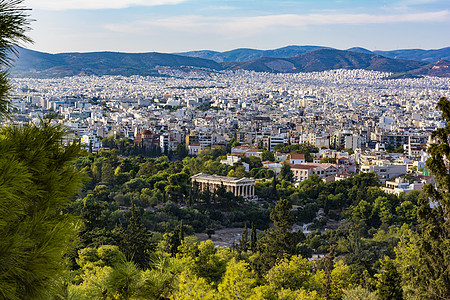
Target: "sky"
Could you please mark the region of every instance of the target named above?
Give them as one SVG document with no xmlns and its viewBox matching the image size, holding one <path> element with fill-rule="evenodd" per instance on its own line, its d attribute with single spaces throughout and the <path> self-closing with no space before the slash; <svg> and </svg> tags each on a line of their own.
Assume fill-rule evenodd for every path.
<svg viewBox="0 0 450 300">
<path fill-rule="evenodd" d="M 51 53 L 105 51 L 138 52 L 164 52 L 171 53 L 198 50 L 206 50 L 225 51 L 238 48 L 273 49 L 291 45 L 312 45 L 333 47 L 339 49 L 346 49 L 357 46 L 373 50 L 386 50 L 415 48 L 426 49 L 436 49 L 450 46 L 450 0 L 312 0 L 308 1 L 282 0 L 25 0 L 23 4 L 31 9 L 30 14 L 32 31 L 28 34 L 34 39 L 34 44 L 24 46 L 34 50 Z"/>
</svg>

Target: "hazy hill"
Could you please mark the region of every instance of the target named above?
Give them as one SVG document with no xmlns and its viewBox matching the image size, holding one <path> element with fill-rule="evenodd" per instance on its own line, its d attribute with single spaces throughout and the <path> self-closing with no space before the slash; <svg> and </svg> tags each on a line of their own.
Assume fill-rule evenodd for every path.
<svg viewBox="0 0 450 300">
<path fill-rule="evenodd" d="M 442 76 L 450 76 L 450 72 L 447 61 L 429 64 L 419 61 L 394 59 L 371 53 L 368 49 L 358 48 L 352 48 L 348 51 L 325 48 L 309 51 L 309 46 L 302 47 L 291 46 L 274 50 L 266 51 L 265 54 L 288 55 L 293 52 L 306 51 L 302 54 L 286 58 L 274 57 L 262 57 L 247 61 L 237 61 L 242 58 L 256 55 L 252 49 L 240 49 L 230 52 L 227 57 L 236 61 L 219 63 L 210 59 L 152 52 L 148 53 L 93 52 L 87 53 L 72 53 L 50 54 L 19 48 L 19 56 L 10 72 L 13 76 L 34 77 L 43 77 L 83 75 L 153 75 L 158 74 L 156 68 L 160 66 L 175 68 L 190 67 L 217 70 L 229 69 L 233 70 L 242 69 L 261 72 L 307 72 L 322 71 L 334 69 L 362 69 L 396 73 L 396 76 L 419 76 L 423 75 Z M 206 51 L 203 55 L 215 55 L 218 53 L 211 51 Z"/>
<path fill-rule="evenodd" d="M 289 46 L 271 50 L 263 50 L 243 48 L 222 52 L 206 50 L 177 53 L 180 55 L 210 59 L 219 62 L 242 62 L 251 61 L 262 57 L 287 58 L 295 56 L 319 49 L 335 49 L 333 48 L 318 46 Z M 354 47 L 347 49 L 347 51 L 370 54 L 376 54 L 391 58 L 422 61 L 430 63 L 442 60 L 450 60 L 450 47 L 432 50 L 412 49 L 385 51 L 373 51 L 360 47 Z"/>
<path fill-rule="evenodd" d="M 367 49 L 360 47 L 353 47 L 348 49 L 345 51 L 357 52 L 359 53 L 374 54 L 373 52 Z"/>
<path fill-rule="evenodd" d="M 217 62 L 242 62 L 251 61 L 259 58 L 266 57 L 287 58 L 302 54 L 308 52 L 320 49 L 329 49 L 328 47 L 316 46 L 288 46 L 280 48 L 271 50 L 262 50 L 242 48 L 223 52 L 212 51 L 208 50 L 195 51 L 180 53 L 177 54 L 193 57 L 198 57 L 213 60 Z"/>
<path fill-rule="evenodd" d="M 450 46 L 445 48 L 432 50 L 413 49 L 409 49 L 386 51 L 373 51 L 374 53 L 385 56 L 391 58 L 398 59 L 402 59 L 423 61 L 431 63 L 432 62 L 436 62 L 440 60 L 450 60 Z"/>
<path fill-rule="evenodd" d="M 213 61 L 199 58 L 188 57 L 177 55 L 152 52 L 146 53 L 95 52 L 85 53 L 71 53 L 51 54 L 20 48 L 18 48 L 19 56 L 10 72 L 14 76 L 57 76 L 90 75 L 147 75 L 156 74 L 154 69 L 158 66 L 177 67 L 191 66 L 189 67 L 208 68 L 218 70 L 222 69 L 221 65 Z"/>
<path fill-rule="evenodd" d="M 394 74 L 391 78 L 408 78 L 427 75 L 427 76 L 450 77 L 450 61 L 444 60 L 428 64 L 420 68 L 411 70 L 406 72 Z"/>
<path fill-rule="evenodd" d="M 320 49 L 286 59 L 265 57 L 253 61 L 240 63 L 237 62 L 224 64 L 228 69 L 242 69 L 263 72 L 312 72 L 329 70 L 334 69 L 362 69 L 389 72 L 406 72 L 427 65 L 423 62 L 391 59 L 378 55 L 331 49 Z"/>
</svg>

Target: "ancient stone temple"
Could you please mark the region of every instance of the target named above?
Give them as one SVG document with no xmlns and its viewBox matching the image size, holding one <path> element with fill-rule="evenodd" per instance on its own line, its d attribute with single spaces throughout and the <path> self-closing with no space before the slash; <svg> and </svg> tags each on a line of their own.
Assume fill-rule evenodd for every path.
<svg viewBox="0 0 450 300">
<path fill-rule="evenodd" d="M 200 173 L 191 177 L 191 182 L 198 182 L 200 190 L 204 190 L 209 188 L 212 193 L 214 191 L 223 184 L 226 190 L 227 191 L 231 192 L 236 196 L 242 196 L 246 198 L 253 198 L 255 195 L 255 180 L 248 178 L 238 178 L 222 176 L 212 175 Z"/>
</svg>

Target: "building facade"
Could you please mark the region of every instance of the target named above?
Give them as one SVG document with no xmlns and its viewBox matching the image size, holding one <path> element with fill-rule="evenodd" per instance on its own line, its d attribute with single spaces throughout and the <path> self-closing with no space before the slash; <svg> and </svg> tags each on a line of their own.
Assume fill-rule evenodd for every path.
<svg viewBox="0 0 450 300">
<path fill-rule="evenodd" d="M 388 162 L 382 162 L 377 165 L 362 165 L 361 168 L 361 172 L 366 173 L 371 172 L 375 172 L 382 183 L 384 183 L 394 177 L 396 177 L 404 175 L 407 173 L 407 165 L 401 164 L 401 165 L 386 163 Z"/>
</svg>

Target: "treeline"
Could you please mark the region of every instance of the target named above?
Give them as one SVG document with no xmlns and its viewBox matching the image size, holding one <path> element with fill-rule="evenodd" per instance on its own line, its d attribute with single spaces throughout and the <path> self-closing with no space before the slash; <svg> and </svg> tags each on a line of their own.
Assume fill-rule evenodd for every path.
<svg viewBox="0 0 450 300">
<path fill-rule="evenodd" d="M 102 151 L 97 155 L 86 154 L 75 162 L 89 177 L 83 191 L 84 196 L 73 202 L 67 210 L 82 218 L 84 223 L 80 233 L 81 243 L 71 256 L 71 265 L 74 270 L 80 270 L 79 255 L 84 251 L 98 251 L 107 245 L 123 255 L 128 264 L 133 263 L 141 275 L 155 268 L 152 262 L 163 259 L 177 263 L 193 260 L 188 265 L 195 269 L 192 264 L 203 255 L 200 249 L 210 246 L 210 267 L 219 269 L 185 274 L 186 265 L 176 278 L 186 280 L 186 284 L 205 280 L 203 297 L 216 294 L 227 273 L 228 265 L 240 265 L 242 269 L 233 272 L 247 274 L 250 285 L 245 289 L 248 297 L 263 297 L 259 299 L 320 299 L 326 293 L 330 299 L 346 298 L 345 292 L 375 296 L 383 270 L 393 266 L 400 282 L 392 289 L 403 290 L 398 263 L 392 262 L 403 249 L 399 245 L 413 235 L 418 225 L 416 214 L 421 192 L 412 192 L 401 198 L 382 192 L 375 173 L 364 173 L 348 179 L 325 184 L 317 175 L 295 186 L 285 177 L 289 170 L 277 176 L 256 182 L 256 193 L 259 197 L 258 206 L 220 188 L 213 193 L 199 190 L 188 178 L 200 172 L 212 174 L 249 176 L 255 168 L 260 168 L 260 160 L 252 157 L 252 168 L 248 174 L 241 165 L 230 166 L 219 163 L 225 153 L 220 148 L 201 152 L 198 157 L 188 157 L 180 161 L 171 161 L 166 157 L 153 158 L 135 157 L 123 158 L 118 156 L 116 150 Z M 253 230 L 243 229 L 242 238 L 230 249 L 217 249 L 209 242 L 200 243 L 192 234 L 203 232 L 213 234 L 216 229 L 246 226 Z M 267 279 L 273 268 L 286 269 L 290 265 L 294 268 L 291 272 L 307 272 L 300 282 L 273 287 Z M 179 287 L 173 278 L 160 296 L 176 299 Z M 293 225 L 307 223 L 312 231 L 306 236 Z M 301 260 L 306 270 L 294 269 Z M 73 291 L 81 289 L 82 283 L 72 285 Z M 146 251 L 128 253 L 132 247 Z M 332 275 L 344 277 L 342 285 Z M 314 254 L 316 258 L 315 263 L 308 261 Z M 207 277 L 214 273 L 215 279 Z M 128 228 L 141 228 L 134 231 Z"/>
<path fill-rule="evenodd" d="M 275 226 L 256 239 L 254 226 L 251 230 L 245 229 L 237 245 L 231 249 L 216 247 L 211 241 L 199 242 L 194 236 L 185 236 L 182 223 L 176 232 L 164 234 L 162 241 L 145 251 L 130 253 L 131 257 L 124 254 L 119 246 L 108 246 L 90 247 L 79 250 L 76 262 L 79 269 L 72 272 L 75 279 L 65 288 L 65 294 L 73 298 L 90 299 L 112 299 L 116 297 L 123 299 L 322 299 L 322 295 L 327 295 L 327 299 L 352 299 L 356 296 L 377 299 L 376 294 L 367 288 L 359 287 L 360 282 L 356 276 L 352 276 L 351 268 L 341 260 L 335 260 L 332 253 L 323 259 L 315 262 L 309 261 L 298 253 L 300 249 L 295 244 L 305 240 L 305 236 L 299 232 L 291 232 L 293 221 L 288 200 L 281 200 L 270 214 Z M 399 289 L 401 285 L 392 285 L 390 281 L 381 278 L 377 281 L 380 293 L 384 290 L 390 293 Z M 383 266 L 390 275 L 401 279 L 395 270 L 390 270 L 388 266 L 391 262 L 387 260 Z M 142 265 L 136 260 L 137 256 L 145 258 Z M 177 241 L 177 247 L 173 248 L 173 241 Z"/>
<path fill-rule="evenodd" d="M 176 299 L 352 299 L 356 297 L 386 299 L 428 299 L 424 275 L 435 276 L 434 285 L 441 288 L 440 293 L 446 293 L 445 260 L 440 249 L 448 249 L 447 241 L 439 226 L 448 222 L 428 206 L 429 195 L 438 195 L 429 187 L 428 193 L 412 192 L 401 198 L 383 192 L 375 173 L 360 174 L 346 180 L 327 183 L 315 175 L 295 186 L 291 181 L 290 169 L 285 165 L 279 176 L 264 178 L 256 183 L 257 202 L 252 202 L 228 192 L 221 186 L 215 192 L 203 191 L 190 181 L 190 176 L 202 172 L 212 174 L 246 176 L 261 167 L 259 158 L 250 159 L 252 168 L 248 174 L 242 165 L 229 166 L 219 163 L 225 153 L 223 149 L 212 149 L 182 160 L 170 160 L 166 157 L 146 158 L 142 156 L 121 157 L 116 149 L 102 151 L 98 154 L 81 153 L 77 142 L 63 147 L 64 129 L 50 124 L 51 120 L 37 126 L 4 128 L 0 133 L 0 147 L 5 154 L 2 159 L 0 189 L 3 194 L 1 232 L 4 239 L 0 240 L 1 296 L 8 299 Z M 216 230 L 231 227 L 244 227 L 240 238 L 229 248 L 216 247 L 211 241 L 201 242 L 193 234 L 205 233 L 211 236 Z M 84 184 L 77 197 L 68 200 L 83 176 Z M 303 234 L 303 224 L 312 232 Z"/>
<path fill-rule="evenodd" d="M 116 150 L 103 151 L 96 155 L 85 153 L 77 158 L 79 146 L 76 142 L 67 148 L 62 146 L 64 130 L 45 122 L 39 127 L 5 128 L 0 132 L 1 149 L 11 155 L 2 157 L 1 191 L 10 202 L 3 202 L 1 235 L 6 237 L 0 241 L 2 278 L 0 288 L 3 299 L 200 299 L 206 298 L 243 299 L 344 299 L 357 296 L 372 297 L 397 293 L 405 296 L 414 295 L 414 282 L 405 275 L 421 253 L 411 243 L 418 238 L 418 220 L 414 214 L 425 197 L 413 192 L 401 199 L 385 194 L 378 188 L 379 182 L 374 174 L 361 174 L 350 179 L 332 183 L 324 183 L 317 177 L 313 177 L 296 187 L 281 176 L 258 182 L 256 191 L 261 200 L 256 205 L 219 188 L 215 193 L 199 191 L 189 180 L 189 176 L 198 172 L 228 174 L 232 171 L 237 172 L 240 166 L 220 165 L 222 150 L 214 149 L 180 161 L 170 161 L 166 158 L 119 157 Z M 218 228 L 244 226 L 240 240 L 229 249 L 216 248 L 212 242 L 199 242 L 193 233 L 202 232 L 212 235 Z M 85 183 L 78 199 L 71 201 L 67 198 L 80 178 L 84 173 Z M 308 223 L 317 229 L 305 236 L 294 224 Z M 334 223 L 338 229 L 323 230 Z M 23 179 L 14 181 L 16 174 L 22 174 Z M 49 227 L 46 235 L 41 231 L 44 225 Z M 313 255 L 321 257 L 309 262 Z"/>
</svg>

